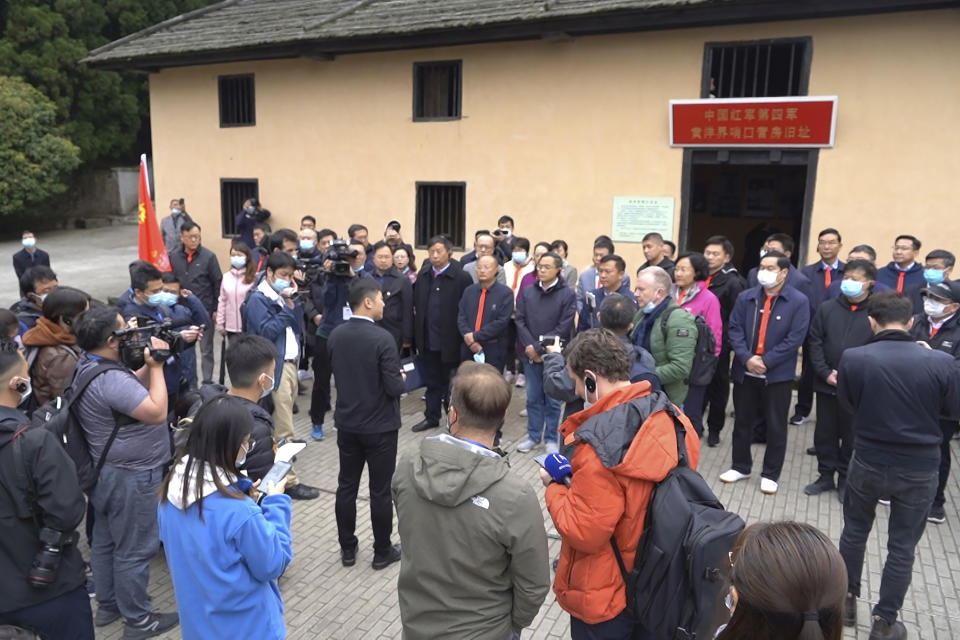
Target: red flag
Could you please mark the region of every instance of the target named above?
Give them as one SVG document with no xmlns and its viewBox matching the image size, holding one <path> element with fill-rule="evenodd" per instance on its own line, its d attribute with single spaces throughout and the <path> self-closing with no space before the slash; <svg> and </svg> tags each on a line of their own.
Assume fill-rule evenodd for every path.
<svg viewBox="0 0 960 640">
<path fill-rule="evenodd" d="M 146 156 L 141 154 L 138 196 L 139 259 L 153 263 L 160 271 L 167 272 L 171 271 L 171 265 L 163 241 L 159 225 L 150 195 L 147 174 Z"/>
</svg>

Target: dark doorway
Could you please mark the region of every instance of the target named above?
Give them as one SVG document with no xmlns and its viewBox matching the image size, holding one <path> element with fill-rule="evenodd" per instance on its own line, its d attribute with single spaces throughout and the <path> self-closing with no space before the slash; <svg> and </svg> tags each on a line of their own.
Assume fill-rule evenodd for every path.
<svg viewBox="0 0 960 640">
<path fill-rule="evenodd" d="M 752 151 L 699 150 L 691 152 L 689 182 L 685 190 L 686 228 L 686 247 L 701 252 L 708 237 L 715 235 L 726 235 L 734 245 L 736 252 L 734 263 L 744 274 L 759 263 L 759 251 L 767 236 L 776 232 L 788 233 L 798 245 L 793 254 L 793 262 L 798 264 L 806 232 L 804 221 L 812 196 L 812 188 L 815 175 L 815 152 L 800 150 Z"/>
</svg>

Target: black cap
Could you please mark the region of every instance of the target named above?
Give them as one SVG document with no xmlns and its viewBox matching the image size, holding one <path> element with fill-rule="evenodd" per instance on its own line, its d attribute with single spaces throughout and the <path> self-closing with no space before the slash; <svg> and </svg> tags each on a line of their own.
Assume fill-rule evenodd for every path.
<svg viewBox="0 0 960 640">
<path fill-rule="evenodd" d="M 933 296 L 937 298 L 955 303 L 960 301 L 960 282 L 956 281 L 946 280 L 939 283 L 929 284 L 919 292 L 923 296 Z"/>
</svg>

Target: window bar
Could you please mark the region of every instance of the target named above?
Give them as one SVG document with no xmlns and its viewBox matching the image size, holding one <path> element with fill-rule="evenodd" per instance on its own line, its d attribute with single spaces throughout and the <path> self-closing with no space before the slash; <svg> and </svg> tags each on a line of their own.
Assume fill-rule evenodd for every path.
<svg viewBox="0 0 960 640">
<path fill-rule="evenodd" d="M 787 91 L 786 95 L 794 95 L 793 90 L 793 86 L 794 64 L 796 44 L 794 43 L 790 45 L 790 62 L 788 76 L 788 84 Z"/>
<path fill-rule="evenodd" d="M 743 64 L 741 84 L 740 97 L 745 97 L 747 94 L 746 85 L 749 74 L 748 68 L 749 66 L 749 59 L 750 49 L 745 47 L 743 51 Z"/>
<path fill-rule="evenodd" d="M 731 77 L 730 82 L 729 97 L 735 97 L 736 85 L 737 56 L 737 49 L 738 48 L 734 47 L 730 49 L 732 54 L 731 71 Z"/>
<path fill-rule="evenodd" d="M 773 54 L 773 45 L 768 45 L 767 50 L 767 54 L 765 67 L 764 84 L 764 96 L 768 98 L 770 94 L 769 85 L 769 80 L 771 59 Z"/>
<path fill-rule="evenodd" d="M 718 98 L 724 97 L 722 90 L 723 85 L 724 73 L 724 68 L 726 48 L 720 48 L 719 77 L 716 84 L 716 94 Z"/>
<path fill-rule="evenodd" d="M 757 90 L 759 71 L 760 47 L 759 43 L 755 47 L 755 53 L 754 51 L 755 59 L 754 64 L 753 79 L 752 96 L 757 96 Z"/>
</svg>

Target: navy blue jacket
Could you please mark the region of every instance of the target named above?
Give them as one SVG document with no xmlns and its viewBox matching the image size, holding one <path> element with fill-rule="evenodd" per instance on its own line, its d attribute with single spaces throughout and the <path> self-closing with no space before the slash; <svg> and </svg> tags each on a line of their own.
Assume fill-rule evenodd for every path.
<svg viewBox="0 0 960 640">
<path fill-rule="evenodd" d="M 942 433 L 940 419 L 956 420 L 960 415 L 960 370 L 952 355 L 916 344 L 914 337 L 903 331 L 890 330 L 877 333 L 867 345 L 846 350 L 841 360 L 838 376 L 838 399 L 842 406 L 854 415 L 852 427 L 855 454 L 868 463 L 901 467 L 919 470 L 931 470 L 939 467 Z"/>
<path fill-rule="evenodd" d="M 29 252 L 25 247 L 13 255 L 13 264 L 18 281 L 27 270 L 35 266 L 41 266 L 50 267 L 50 261 L 48 253 L 36 247 L 33 253 Z"/>
<path fill-rule="evenodd" d="M 810 307 L 808 299 L 796 289 L 785 284 L 772 303 L 765 342 L 765 352 L 761 358 L 767 368 L 766 377 L 767 384 L 791 381 L 795 378 L 797 351 L 804 341 L 809 327 Z M 759 311 L 763 308 L 766 294 L 760 285 L 743 291 L 737 299 L 729 320 L 728 333 L 734 354 L 732 376 L 735 382 L 742 383 L 746 372 L 746 362 L 754 353 L 754 345 L 759 328 Z"/>
<path fill-rule="evenodd" d="M 434 276 L 432 264 L 428 261 L 423 265 L 414 284 L 414 332 L 416 345 L 420 352 L 425 352 L 427 348 L 428 318 L 431 288 L 439 295 L 439 318 L 434 318 L 440 328 L 440 344 L 431 346 L 440 353 L 442 361 L 448 363 L 460 363 L 460 346 L 464 340 L 457 326 L 460 300 L 464 291 L 473 284 L 471 276 L 463 271 L 458 261 L 451 260 L 446 268 L 438 277 Z"/>
<path fill-rule="evenodd" d="M 814 314 L 820 306 L 826 299 L 828 289 L 825 285 L 825 272 L 823 261 L 820 260 L 812 264 L 808 265 L 801 269 L 801 273 L 809 280 L 811 284 L 808 296 L 810 300 Z M 846 263 L 842 261 L 838 261 L 838 268 L 831 271 L 831 283 L 842 280 Z"/>
<path fill-rule="evenodd" d="M 394 337 L 398 350 L 402 349 L 404 344 L 413 345 L 413 288 L 410 280 L 399 272 L 396 268 L 391 266 L 381 279 L 375 269 L 370 273 L 370 277 L 380 282 L 384 305 L 383 317 L 377 324 L 385 329 Z"/>
<path fill-rule="evenodd" d="M 601 305 L 607 293 L 605 288 L 602 286 L 592 291 L 595 299 L 595 306 L 591 308 L 584 297 L 583 310 L 579 318 L 578 329 L 578 333 L 588 329 L 600 326 L 597 317 Z M 621 295 L 625 296 L 636 302 L 635 296 L 631 289 L 629 280 L 625 275 L 620 288 L 615 292 Z"/>
<path fill-rule="evenodd" d="M 476 341 L 480 343 L 487 359 L 493 363 L 505 362 L 508 343 L 507 331 L 511 316 L 514 310 L 514 302 L 512 290 L 508 287 L 495 281 L 488 290 L 485 300 L 481 327 L 479 331 L 474 331 L 482 288 L 480 284 L 473 284 L 465 289 L 459 303 L 458 322 L 458 330 L 462 336 L 472 332 Z M 472 359 L 472 353 L 465 343 L 461 347 L 461 360 Z"/>
<path fill-rule="evenodd" d="M 253 230 L 256 224 L 267 220 L 270 216 L 270 211 L 258 210 L 251 216 L 242 210 L 237 214 L 235 221 L 236 232 L 239 236 L 239 239 L 252 249 L 255 247 L 253 236 Z"/>
<path fill-rule="evenodd" d="M 544 351 L 538 336 L 559 336 L 564 340 L 569 340 L 573 332 L 573 324 L 576 313 L 576 293 L 559 277 L 557 283 L 545 292 L 539 282 L 524 289 L 518 297 L 515 321 L 519 340 L 523 348 L 532 345 L 540 356 Z"/>
<path fill-rule="evenodd" d="M 257 289 L 251 292 L 244 309 L 245 321 L 248 332 L 264 337 L 273 342 L 277 350 L 276 362 L 274 378 L 274 389 L 279 386 L 283 367 L 287 335 L 286 328 L 291 327 L 295 336 L 300 336 L 303 330 L 303 310 L 300 302 L 295 298 L 294 309 L 289 307 L 269 298 L 262 292 Z"/>
<path fill-rule="evenodd" d="M 348 291 L 353 279 L 328 275 L 324 282 L 321 295 L 322 305 L 320 312 L 322 316 L 321 323 L 317 329 L 316 335 L 323 338 L 327 338 L 335 328 L 344 323 L 343 314 L 344 307 L 348 306 Z M 356 274 L 358 278 L 372 278 L 365 270 Z"/>
<path fill-rule="evenodd" d="M 896 263 L 890 262 L 889 264 L 878 269 L 877 278 L 877 283 L 882 283 L 892 289 L 896 290 L 899 280 L 900 274 L 904 273 L 904 279 L 902 288 L 900 292 L 908 296 L 913 290 L 925 286 L 926 282 L 923 276 L 924 269 L 922 264 L 915 262 L 907 271 L 903 272 L 898 269 Z"/>
</svg>

